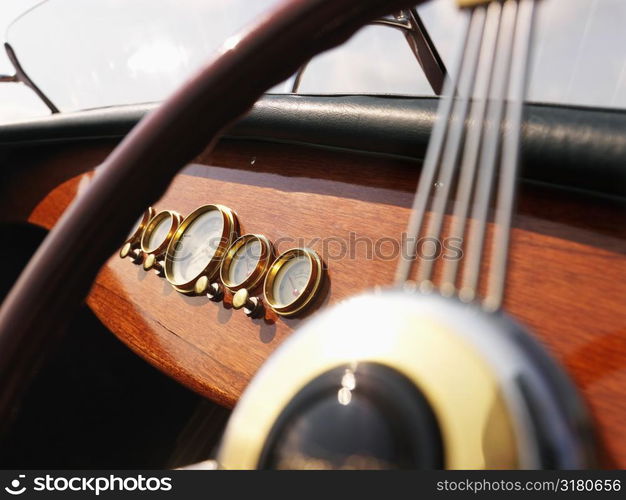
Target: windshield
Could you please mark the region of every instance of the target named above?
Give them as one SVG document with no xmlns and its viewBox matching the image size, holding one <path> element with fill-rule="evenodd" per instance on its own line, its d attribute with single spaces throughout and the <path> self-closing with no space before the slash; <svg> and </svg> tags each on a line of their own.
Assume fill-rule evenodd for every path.
<svg viewBox="0 0 626 500">
<path fill-rule="evenodd" d="M 42 2 L 19 0 L 3 0 L 0 12 L 6 39 L 14 49 L 25 72 L 62 112 L 163 100 L 194 71 L 213 56 L 227 38 L 277 4 L 279 0 L 49 0 Z M 626 108 L 626 3 L 622 0 L 543 0 L 539 7 L 535 54 L 529 86 L 529 101 Z M 433 91 L 400 31 L 378 26 L 365 28 L 344 46 L 315 58 L 302 76 L 299 92 L 317 94 L 396 94 L 414 96 L 433 95 Z M 419 7 L 418 11 L 444 62 L 449 61 L 460 32 L 460 19 L 454 0 L 436 0 Z M 1 84 L 0 92 L 11 99 L 0 98 L 0 119 L 7 121 L 32 105 L 40 115 L 45 107 L 25 89 L 7 91 L 15 85 Z M 290 92 L 293 81 L 288 81 L 269 90 L 274 93 Z M 10 22 L 29 5 L 35 7 Z M 0 61 L 0 68 L 6 73 L 7 63 Z"/>
</svg>

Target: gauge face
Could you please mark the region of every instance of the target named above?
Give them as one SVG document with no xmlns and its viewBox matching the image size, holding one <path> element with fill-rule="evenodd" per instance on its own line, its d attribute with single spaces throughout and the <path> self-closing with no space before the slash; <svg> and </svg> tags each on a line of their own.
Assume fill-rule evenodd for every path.
<svg viewBox="0 0 626 500">
<path fill-rule="evenodd" d="M 273 296 L 277 306 L 286 306 L 294 302 L 301 296 L 310 280 L 312 271 L 310 259 L 304 255 L 298 255 L 285 262 L 277 273 L 274 279 L 273 288 Z"/>
<path fill-rule="evenodd" d="M 269 268 L 264 284 L 264 294 L 267 305 L 272 308 L 275 313 L 282 316 L 292 316 L 299 313 L 306 307 L 313 303 L 313 299 L 321 293 L 324 280 L 324 271 L 323 262 L 314 250 L 307 248 L 293 248 L 279 255 Z"/>
<path fill-rule="evenodd" d="M 172 261 L 171 274 L 172 281 L 176 284 L 181 284 L 189 282 L 196 278 L 206 268 L 213 258 L 217 249 L 220 245 L 224 227 L 224 219 L 222 214 L 217 208 L 198 215 L 187 227 L 175 246 L 171 256 Z"/>
<path fill-rule="evenodd" d="M 245 234 L 236 240 L 228 249 L 224 256 L 220 271 L 221 282 L 233 293 L 243 288 L 253 290 L 261 281 L 269 268 L 274 254 L 272 244 L 265 236 L 258 234 Z"/>
<path fill-rule="evenodd" d="M 229 282 L 235 285 L 239 285 L 249 278 L 256 268 L 262 256 L 262 251 L 263 251 L 261 243 L 258 239 L 253 239 L 241 247 L 233 257 L 229 267 L 228 278 Z"/>
<path fill-rule="evenodd" d="M 155 250 L 161 246 L 165 241 L 172 226 L 173 218 L 169 216 L 164 217 L 153 227 L 148 240 L 147 251 L 151 252 Z M 147 230 L 150 230 L 150 226 L 149 226 Z"/>
</svg>

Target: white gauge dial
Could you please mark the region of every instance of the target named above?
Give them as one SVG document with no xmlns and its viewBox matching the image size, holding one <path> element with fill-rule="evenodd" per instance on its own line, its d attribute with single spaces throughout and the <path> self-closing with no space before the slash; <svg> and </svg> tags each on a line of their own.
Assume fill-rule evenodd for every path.
<svg viewBox="0 0 626 500">
<path fill-rule="evenodd" d="M 277 273 L 273 285 L 273 295 L 277 306 L 284 306 L 293 302 L 301 296 L 306 287 L 311 275 L 311 263 L 308 257 L 302 255 L 298 255 L 284 264 Z"/>
<path fill-rule="evenodd" d="M 152 230 L 148 240 L 147 251 L 151 252 L 155 250 L 161 246 L 165 241 L 170 230 L 172 226 L 173 218 L 170 216 L 166 216 L 161 219 Z"/>
<path fill-rule="evenodd" d="M 181 284 L 189 282 L 197 277 L 209 264 L 220 244 L 224 226 L 223 215 L 219 210 L 215 209 L 199 215 L 187 228 L 173 249 L 172 262 L 172 277 L 174 283 Z"/>
<path fill-rule="evenodd" d="M 253 273 L 256 268 L 258 263 L 262 256 L 263 249 L 259 240 L 254 239 L 242 246 L 233 257 L 229 268 L 228 279 L 233 285 L 238 285 L 242 283 Z"/>
</svg>

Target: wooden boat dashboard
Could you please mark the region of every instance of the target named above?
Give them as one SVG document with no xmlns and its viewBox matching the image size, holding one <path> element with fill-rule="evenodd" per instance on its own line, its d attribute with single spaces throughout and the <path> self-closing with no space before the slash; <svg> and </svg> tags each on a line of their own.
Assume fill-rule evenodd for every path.
<svg viewBox="0 0 626 500">
<path fill-rule="evenodd" d="M 398 241 L 405 229 L 421 163 L 415 158 L 305 144 L 269 142 L 249 137 L 223 139 L 215 149 L 200 156 L 176 176 L 165 196 L 153 205 L 158 210 L 174 210 L 185 216 L 201 205 L 219 203 L 236 211 L 244 233 L 261 233 L 275 243 L 279 252 L 295 246 L 310 246 L 322 256 L 327 267 L 328 282 L 321 301 L 299 318 L 285 318 L 266 313 L 262 319 L 252 319 L 223 302 L 215 303 L 202 296 L 186 296 L 173 289 L 166 280 L 114 254 L 102 269 L 89 295 L 88 305 L 109 330 L 142 358 L 194 391 L 226 407 L 232 407 L 261 364 L 317 308 L 340 301 L 361 291 L 391 284 L 397 260 Z M 539 182 L 523 182 L 521 188 L 512 238 L 511 263 L 505 309 L 534 333 L 571 375 L 590 409 L 597 431 L 605 466 L 626 468 L 626 221 L 622 200 L 615 196 L 600 196 Z M 41 143 L 4 151 L 5 175 L 0 194 L 2 223 L 28 223 L 50 229 L 94 175 L 93 170 L 117 143 L 116 137 Z M 375 310 L 369 314 L 385 316 L 385 310 Z"/>
</svg>

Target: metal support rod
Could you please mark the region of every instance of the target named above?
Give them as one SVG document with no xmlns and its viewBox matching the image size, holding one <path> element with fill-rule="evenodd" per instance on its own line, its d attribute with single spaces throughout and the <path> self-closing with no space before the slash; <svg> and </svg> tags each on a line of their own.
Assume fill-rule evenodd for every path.
<svg viewBox="0 0 626 500">
<path fill-rule="evenodd" d="M 372 21 L 370 25 L 378 25 L 393 28 L 402 31 L 412 52 L 436 95 L 441 95 L 445 78 L 447 73 L 445 65 L 417 11 L 413 9 L 401 11 L 392 18 L 382 18 Z M 309 65 L 309 61 L 298 69 L 293 78 L 291 93 L 298 93 L 304 73 Z"/>
<path fill-rule="evenodd" d="M 6 81 L 20 82 L 27 86 L 40 98 L 53 114 L 59 113 L 59 109 L 54 104 L 32 80 L 24 70 L 21 65 L 13 49 L 9 43 L 5 41 L 4 47 L 8 57 L 15 70 L 15 74 L 12 78 L 12 80 L 2 80 Z"/>
</svg>

